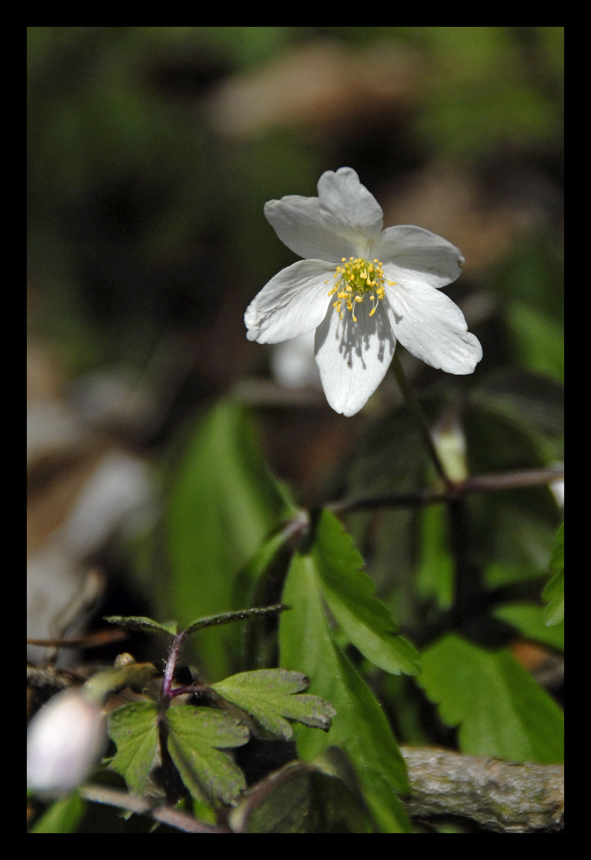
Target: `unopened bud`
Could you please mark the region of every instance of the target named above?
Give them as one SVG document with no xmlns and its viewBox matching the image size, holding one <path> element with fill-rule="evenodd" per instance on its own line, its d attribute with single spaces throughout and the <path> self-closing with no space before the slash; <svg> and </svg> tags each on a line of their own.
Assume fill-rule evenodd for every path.
<svg viewBox="0 0 591 860">
<path fill-rule="evenodd" d="M 83 782 L 100 756 L 106 743 L 105 721 L 100 705 L 91 701 L 79 690 L 67 690 L 53 697 L 31 720 L 28 731 L 28 749 L 27 776 L 28 786 L 35 791 L 56 795 L 67 794 Z"/>
</svg>

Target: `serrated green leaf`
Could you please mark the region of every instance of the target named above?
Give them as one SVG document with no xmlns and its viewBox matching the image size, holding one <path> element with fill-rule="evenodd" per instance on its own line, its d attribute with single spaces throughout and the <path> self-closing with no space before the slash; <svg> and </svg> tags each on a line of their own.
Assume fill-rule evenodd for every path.
<svg viewBox="0 0 591 860">
<path fill-rule="evenodd" d="M 548 602 L 545 612 L 545 624 L 549 626 L 558 624 L 564 620 L 564 521 L 558 531 L 556 542 L 552 555 L 550 563 L 550 569 L 556 572 L 546 586 L 543 593 L 543 599 Z"/>
<path fill-rule="evenodd" d="M 158 709 L 155 703 L 132 703 L 117 709 L 108 715 L 108 734 L 117 746 L 117 752 L 110 762 L 108 767 L 123 776 L 131 793 L 139 796 L 143 794 L 148 777 L 153 766 L 158 748 L 159 737 L 158 728 Z"/>
<path fill-rule="evenodd" d="M 196 800 L 208 799 L 234 805 L 239 795 L 245 789 L 245 780 L 241 769 L 221 749 L 241 746 L 249 740 L 249 730 L 236 720 L 214 709 L 194 707 L 174 707 L 165 712 L 168 728 L 168 750 L 186 786 Z"/>
<path fill-rule="evenodd" d="M 76 828 L 85 811 L 85 805 L 77 791 L 73 791 L 67 798 L 53 802 L 28 832 L 35 833 L 71 833 L 76 832 Z"/>
<path fill-rule="evenodd" d="M 375 587 L 369 575 L 362 570 L 363 560 L 343 526 L 333 514 L 325 510 L 320 515 L 311 552 L 314 557 L 324 598 L 338 623 L 358 650 L 371 661 L 384 670 L 396 674 L 416 674 L 419 670 L 418 653 L 410 643 L 397 633 L 398 627 L 387 607 L 375 596 Z"/>
<path fill-rule="evenodd" d="M 285 504 L 283 495 L 273 481 L 260 454 L 247 413 L 238 403 L 221 400 L 200 422 L 189 439 L 173 483 L 166 517 L 170 571 L 161 595 L 162 604 L 185 626 L 200 616 L 210 616 L 234 608 L 235 580 L 239 572 L 256 551 L 266 536 L 278 525 Z M 202 634 L 194 645 L 202 668 L 209 677 L 223 678 L 234 670 L 233 656 L 240 653 L 241 630 L 228 626 Z"/>
<path fill-rule="evenodd" d="M 536 604 L 521 602 L 515 602 L 496 607 L 493 613 L 496 617 L 515 627 L 525 638 L 530 639 L 560 650 L 564 650 L 564 624 L 548 627 L 544 621 L 544 608 Z"/>
<path fill-rule="evenodd" d="M 177 626 L 175 622 L 171 622 L 162 624 L 146 617 L 140 616 L 111 616 L 103 618 L 105 621 L 115 624 L 125 629 L 150 633 L 163 633 L 170 636 L 177 634 Z"/>
<path fill-rule="evenodd" d="M 292 737 L 293 729 L 284 717 L 297 721 L 312 727 L 328 730 L 331 724 L 331 719 L 336 713 L 330 704 L 313 695 L 295 695 L 309 686 L 309 681 L 302 673 L 280 669 L 262 669 L 235 675 L 211 686 L 221 696 L 256 718 L 264 728 L 273 734 L 286 740 Z"/>
<path fill-rule="evenodd" d="M 303 760 L 311 761 L 331 746 L 340 747 L 347 755 L 355 771 L 366 803 L 379 828 L 384 832 L 409 832 L 408 818 L 395 792 L 408 792 L 405 765 L 387 720 L 376 698 L 343 652 L 335 645 L 325 612 L 321 578 L 316 555 L 297 554 L 293 559 L 282 597 L 293 606 L 292 612 L 284 614 L 280 622 L 280 660 L 282 665 L 303 671 L 311 680 L 310 690 L 332 704 L 337 713 L 328 735 L 308 728 L 297 728 L 298 753 Z"/>
<path fill-rule="evenodd" d="M 495 756 L 518 762 L 556 763 L 563 761 L 563 714 L 559 707 L 507 650 L 489 651 L 455 634 L 448 634 L 422 653 L 423 670 L 418 681 L 432 701 L 437 703 L 441 717 L 450 726 L 460 726 L 459 735 L 460 746 L 463 752 L 475 755 Z"/>
</svg>

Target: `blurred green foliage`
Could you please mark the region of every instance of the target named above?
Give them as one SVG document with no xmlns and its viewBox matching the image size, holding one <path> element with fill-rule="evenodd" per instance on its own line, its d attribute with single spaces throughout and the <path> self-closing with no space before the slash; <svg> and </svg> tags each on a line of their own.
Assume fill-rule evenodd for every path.
<svg viewBox="0 0 591 860">
<path fill-rule="evenodd" d="M 281 492 L 269 473 L 254 439 L 252 426 L 243 409 L 236 403 L 221 400 L 200 422 L 188 439 L 171 488 L 166 518 L 169 573 L 167 580 L 153 583 L 163 607 L 184 626 L 196 618 L 243 607 L 236 602 L 236 578 L 273 528 L 277 526 L 285 509 Z M 236 625 L 197 634 L 195 649 L 200 655 L 201 665 L 207 667 L 209 680 L 222 679 L 236 670 L 240 646 L 240 633 Z"/>
</svg>

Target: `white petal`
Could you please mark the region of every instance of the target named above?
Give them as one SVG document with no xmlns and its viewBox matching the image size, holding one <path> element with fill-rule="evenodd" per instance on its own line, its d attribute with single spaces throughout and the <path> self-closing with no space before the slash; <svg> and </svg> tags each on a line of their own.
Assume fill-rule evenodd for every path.
<svg viewBox="0 0 591 860">
<path fill-rule="evenodd" d="M 467 331 L 467 324 L 459 307 L 446 295 L 426 284 L 413 279 L 410 286 L 400 282 L 395 286 L 386 286 L 386 309 L 395 336 L 408 351 L 431 366 L 452 373 L 461 375 L 472 373 L 482 357 L 482 348 L 477 338 Z"/>
<path fill-rule="evenodd" d="M 357 322 L 353 322 L 351 312 L 345 310 L 342 321 L 331 305 L 323 321 L 316 331 L 315 346 L 316 359 L 327 401 L 334 410 L 347 416 L 355 415 L 365 404 L 382 380 L 390 364 L 396 344 L 386 313 L 380 306 L 373 316 L 368 316 L 372 306 L 367 297 L 364 302 L 356 305 Z"/>
<path fill-rule="evenodd" d="M 314 329 L 320 324 L 331 301 L 328 294 L 333 284 L 332 276 L 334 269 L 333 265 L 317 260 L 304 260 L 287 267 L 274 276 L 257 295 L 247 309 L 244 318 L 247 329 L 247 339 L 261 343 L 277 343 L 298 336 Z"/>
<path fill-rule="evenodd" d="M 360 182 L 356 171 L 348 167 L 343 167 L 335 172 L 329 171 L 323 173 L 318 182 L 318 191 L 320 200 L 335 216 L 340 223 L 347 226 L 367 239 L 372 240 L 380 233 L 383 225 L 383 213 L 382 209 L 372 194 Z"/>
<path fill-rule="evenodd" d="M 371 253 L 384 264 L 384 270 L 390 280 L 399 281 L 405 273 L 407 285 L 414 282 L 413 274 L 417 282 L 429 284 L 433 287 L 440 288 L 454 281 L 459 277 L 464 260 L 458 248 L 445 239 L 425 229 L 410 225 L 403 225 L 388 228 L 375 240 Z"/>
<path fill-rule="evenodd" d="M 355 236 L 343 237 L 343 226 L 332 213 L 325 209 L 317 197 L 305 197 L 297 195 L 290 195 L 278 200 L 271 200 L 265 204 L 264 214 L 283 243 L 295 253 L 306 259 L 317 259 L 337 263 L 344 257 L 356 255 Z"/>
</svg>

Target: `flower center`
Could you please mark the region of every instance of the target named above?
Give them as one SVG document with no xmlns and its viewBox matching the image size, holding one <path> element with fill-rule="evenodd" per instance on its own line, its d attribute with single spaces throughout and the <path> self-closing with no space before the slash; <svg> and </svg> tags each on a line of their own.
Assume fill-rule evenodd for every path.
<svg viewBox="0 0 591 860">
<path fill-rule="evenodd" d="M 376 259 L 372 262 L 362 258 L 349 257 L 349 261 L 342 257 L 341 265 L 337 266 L 336 271 L 333 277 L 336 281 L 328 296 L 337 295 L 337 300 L 332 304 L 342 320 L 345 308 L 352 313 L 352 320 L 356 323 L 355 308 L 356 304 L 363 303 L 366 293 L 373 304 L 369 317 L 374 314 L 378 306 L 378 302 L 384 299 L 385 293 L 384 281 L 393 286 L 395 282 L 387 281 L 383 272 L 383 264 Z"/>
</svg>

